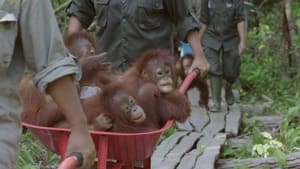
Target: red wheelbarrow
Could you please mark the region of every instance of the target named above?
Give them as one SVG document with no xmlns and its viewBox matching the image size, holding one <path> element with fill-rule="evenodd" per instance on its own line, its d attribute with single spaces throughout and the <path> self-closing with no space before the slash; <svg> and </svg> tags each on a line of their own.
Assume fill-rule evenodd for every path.
<svg viewBox="0 0 300 169">
<path fill-rule="evenodd" d="M 98 163 L 97 164 L 97 169 L 107 169 L 108 166 L 114 169 L 138 169 L 138 167 L 134 167 L 133 162 L 137 160 L 143 161 L 143 169 L 151 169 L 151 156 L 162 133 L 172 127 L 173 123 L 173 120 L 169 120 L 161 129 L 148 132 L 140 133 L 119 133 L 115 132 L 95 131 L 90 131 L 97 150 Z M 59 166 L 59 169 L 75 169 L 77 164 L 80 163 L 80 158 L 73 156 L 66 158 L 64 156 L 66 150 L 68 137 L 70 133 L 70 129 L 59 128 L 38 126 L 22 122 L 22 125 L 26 127 L 35 135 L 40 139 L 41 143 L 47 147 L 50 150 L 60 155 L 62 161 Z M 178 90 L 183 93 L 187 90 L 189 85 L 199 72 L 199 70 L 194 70 L 185 78 L 182 84 Z"/>
</svg>

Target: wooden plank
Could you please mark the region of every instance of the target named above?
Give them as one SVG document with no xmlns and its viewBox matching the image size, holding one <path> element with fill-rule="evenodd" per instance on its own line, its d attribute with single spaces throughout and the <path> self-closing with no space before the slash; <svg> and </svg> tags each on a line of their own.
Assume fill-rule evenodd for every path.
<svg viewBox="0 0 300 169">
<path fill-rule="evenodd" d="M 199 133 L 194 132 L 187 135 L 185 135 L 175 147 L 168 153 L 163 161 L 167 161 L 169 165 L 176 166 L 180 163 L 181 159 L 183 156 L 185 154 L 189 152 L 197 142 L 201 136 L 201 134 Z M 175 164 L 171 164 L 172 161 Z"/>
<path fill-rule="evenodd" d="M 209 147 L 211 148 L 207 148 L 203 154 L 199 157 L 195 166 L 195 168 L 200 169 L 214 169 L 215 167 L 215 162 L 217 158 L 217 157 L 219 154 L 219 149 L 214 147 Z"/>
<path fill-rule="evenodd" d="M 198 158 L 196 163 L 195 168 L 200 169 L 215 169 L 214 165 L 217 158 L 219 154 L 220 149 L 218 148 L 220 147 L 210 147 L 206 148 L 203 154 Z"/>
<path fill-rule="evenodd" d="M 233 104 L 235 105 L 229 106 L 229 112 L 226 116 L 226 119 L 225 132 L 229 134 L 227 135 L 233 136 L 237 136 L 239 132 L 240 123 L 241 119 L 241 114 L 239 106 L 237 104 Z"/>
<path fill-rule="evenodd" d="M 174 137 L 171 141 L 169 139 L 169 142 L 175 143 L 174 139 L 175 140 L 176 140 L 177 145 L 172 146 L 172 148 L 166 148 L 168 149 L 167 153 L 164 149 L 164 152 L 160 151 L 160 152 L 156 150 L 152 156 L 151 160 L 152 168 L 162 168 L 162 166 L 164 166 L 163 168 L 165 169 L 172 168 L 172 169 L 179 164 L 183 155 L 191 150 L 194 145 L 196 144 L 202 134 L 198 133 L 192 132 L 194 133 L 189 133 L 179 140 L 178 138 L 180 138 L 178 136 Z M 166 142 L 164 142 L 159 146 L 169 145 L 171 144 L 163 144 Z"/>
<path fill-rule="evenodd" d="M 217 113 L 209 112 L 198 106 L 199 92 L 194 88 L 188 91 L 188 96 L 191 103 L 191 115 L 185 123 L 176 123 L 177 132 L 165 140 L 159 145 L 156 148 L 151 159 L 152 168 L 157 169 L 215 169 L 215 163 L 219 155 L 221 149 L 225 142 L 228 133 L 237 133 L 239 125 L 239 120 L 242 115 L 234 112 L 240 112 L 238 108 L 232 107 L 228 113 L 227 111 L 227 107 L 222 100 L 222 111 Z M 201 143 L 204 147 L 204 151 L 202 153 L 199 147 Z M 228 124 L 231 123 L 235 123 L 238 122 L 238 124 Z M 227 133 L 219 133 L 225 131 Z"/>
<path fill-rule="evenodd" d="M 202 133 L 204 136 L 209 135 L 213 136 L 221 131 L 223 131 L 225 126 L 225 116 L 226 112 L 220 112 L 216 113 L 209 113 L 210 121 L 210 123 L 203 129 Z"/>
<path fill-rule="evenodd" d="M 183 130 L 188 131 L 193 131 L 193 129 L 194 129 L 189 120 L 190 116 L 186 121 L 182 123 L 178 122 L 175 122 L 175 124 L 176 128 L 180 131 L 185 131 Z"/>
<path fill-rule="evenodd" d="M 284 119 L 283 115 L 274 115 L 270 116 L 272 115 L 265 116 L 259 115 L 261 116 L 255 116 L 251 118 L 246 120 L 246 124 L 248 125 L 253 124 L 253 122 L 257 120 L 258 122 L 259 120 L 258 127 L 260 128 L 267 129 L 265 128 L 269 129 L 268 128 L 272 129 L 277 128 L 281 125 Z"/>
<path fill-rule="evenodd" d="M 170 152 L 177 144 L 181 138 L 182 138 L 190 132 L 183 132 L 177 131 L 176 133 L 169 137 L 156 147 L 156 149 L 153 154 L 151 159 L 153 164 L 158 163 L 159 163 L 164 160 L 164 159 L 168 152 Z"/>
<path fill-rule="evenodd" d="M 159 163 L 152 164 L 151 168 L 154 169 L 175 169 L 177 164 L 174 160 L 170 159 Z"/>
<path fill-rule="evenodd" d="M 206 110 L 205 108 L 201 108 L 198 103 L 199 99 L 199 95 L 200 93 L 198 89 L 194 87 L 188 90 L 187 93 L 188 98 L 191 104 L 191 115 L 185 123 L 176 123 L 176 127 L 180 130 L 187 130 L 191 131 L 195 129 L 196 127 L 197 131 L 201 131 L 202 128 L 205 124 L 205 119 L 207 119 L 209 118 L 205 118 L 201 121 L 198 120 L 203 119 L 202 117 L 206 117 L 203 115 L 206 115 Z M 196 126 L 193 125 L 196 124 Z"/>
<path fill-rule="evenodd" d="M 197 148 L 195 149 L 194 149 L 190 152 L 185 154 L 182 159 L 180 163 L 177 167 L 176 169 L 195 169 L 196 159 L 197 161 L 198 157 L 203 153 Z"/>
<path fill-rule="evenodd" d="M 218 133 L 214 136 L 210 136 L 210 135 L 202 137 L 200 139 L 198 143 L 199 144 L 201 144 L 205 146 L 206 147 L 212 147 L 219 146 L 224 144 L 227 137 L 226 133 Z"/>
<path fill-rule="evenodd" d="M 189 152 L 199 139 L 201 136 L 201 134 L 199 133 L 193 132 L 188 135 L 185 135 L 176 146 L 174 149 L 172 149 L 166 157 L 166 159 L 169 158 L 180 157 L 187 152 Z"/>
<path fill-rule="evenodd" d="M 221 148 L 224 144 L 226 139 L 226 134 L 224 133 L 219 133 L 221 134 L 217 134 L 216 136 L 211 138 L 209 142 L 205 141 L 206 142 L 205 145 L 206 146 L 204 151 L 202 155 L 198 158 L 196 163 L 195 168 L 200 169 L 215 169 L 215 163 L 220 153 Z M 201 140 L 203 139 L 200 139 L 199 143 L 201 143 Z"/>
<path fill-rule="evenodd" d="M 228 146 L 242 147 L 245 144 L 251 145 L 252 143 L 252 138 L 251 140 L 250 136 L 248 136 L 242 135 L 244 136 L 232 137 L 227 139 Z"/>
<path fill-rule="evenodd" d="M 194 128 L 195 131 L 201 132 L 205 126 L 207 126 L 210 120 L 209 117 L 208 113 L 205 109 L 201 108 L 198 106 L 192 106 L 191 109 L 192 109 L 191 116 L 189 119 L 189 120 L 191 124 Z"/>
<path fill-rule="evenodd" d="M 240 100 L 240 95 L 239 90 L 234 89 L 233 92 L 235 100 L 235 102 L 239 102 Z"/>
<path fill-rule="evenodd" d="M 195 130 L 197 131 L 201 131 L 204 126 L 209 122 L 209 118 L 208 117 L 207 112 L 205 109 L 198 106 L 191 106 L 191 114 L 189 118 L 183 123 L 176 122 L 176 128 L 179 130 L 184 130 L 191 131 Z"/>
<path fill-rule="evenodd" d="M 199 91 L 197 88 L 194 87 L 192 88 L 187 91 L 187 95 L 190 102 L 192 106 L 199 106 L 199 102 L 198 104 L 200 92 Z"/>
</svg>

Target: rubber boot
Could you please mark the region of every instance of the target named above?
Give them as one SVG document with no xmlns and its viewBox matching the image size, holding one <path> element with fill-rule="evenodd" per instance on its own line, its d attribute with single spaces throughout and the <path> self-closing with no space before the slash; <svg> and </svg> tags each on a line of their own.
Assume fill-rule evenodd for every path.
<svg viewBox="0 0 300 169">
<path fill-rule="evenodd" d="M 220 77 L 212 76 L 210 77 L 211 93 L 212 97 L 213 105 L 210 109 L 210 111 L 214 112 L 218 112 L 221 111 L 221 93 L 222 83 L 222 79 Z"/>
<path fill-rule="evenodd" d="M 231 105 L 234 104 L 235 98 L 234 100 L 234 95 L 232 91 L 232 87 L 231 86 L 233 85 L 229 84 L 231 83 L 225 82 L 225 88 L 224 86 L 225 90 L 225 98 L 227 105 Z"/>
</svg>

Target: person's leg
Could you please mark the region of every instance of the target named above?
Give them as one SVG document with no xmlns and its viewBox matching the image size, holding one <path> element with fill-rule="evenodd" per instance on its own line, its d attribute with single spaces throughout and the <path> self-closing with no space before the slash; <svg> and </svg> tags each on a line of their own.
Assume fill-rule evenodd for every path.
<svg viewBox="0 0 300 169">
<path fill-rule="evenodd" d="M 221 111 L 221 96 L 222 82 L 222 78 L 217 76 L 210 76 L 210 80 L 211 92 L 213 104 L 210 108 L 209 110 L 213 112 L 217 112 Z"/>
<path fill-rule="evenodd" d="M 234 102 L 235 100 L 234 95 L 232 91 L 232 84 L 228 83 L 230 82 L 225 81 L 225 87 L 224 85 L 225 93 L 225 98 L 227 105 L 231 105 L 235 103 Z"/>
<path fill-rule="evenodd" d="M 221 97 L 222 79 L 222 74 L 223 74 L 222 70 L 222 66 L 220 58 L 220 52 L 211 48 L 205 48 L 205 54 L 206 58 L 210 65 L 209 75 L 210 83 L 211 93 L 213 104 L 213 105 L 214 106 L 210 107 L 210 111 L 217 112 L 221 110 Z"/>
<path fill-rule="evenodd" d="M 22 128 L 21 129 L 20 119 L 19 115 L 16 115 L 16 113 L 9 113 L 2 108 L 0 106 L 0 169 L 15 169 L 16 167 L 16 161 L 18 150 L 18 143 L 20 136 Z"/>
<path fill-rule="evenodd" d="M 225 96 L 226 102 L 229 106 L 230 105 L 234 104 L 234 95 L 232 91 L 232 85 L 236 80 L 238 77 L 240 73 L 240 57 L 238 53 L 238 49 L 234 49 L 226 52 L 224 52 L 223 59 L 223 63 L 224 71 L 223 69 L 224 74 L 223 76 L 225 80 Z"/>
</svg>

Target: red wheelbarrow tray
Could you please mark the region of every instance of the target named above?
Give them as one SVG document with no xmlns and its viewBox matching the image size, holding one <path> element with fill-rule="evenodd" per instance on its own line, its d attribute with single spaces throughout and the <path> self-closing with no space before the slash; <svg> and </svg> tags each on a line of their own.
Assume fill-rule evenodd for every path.
<svg viewBox="0 0 300 169">
<path fill-rule="evenodd" d="M 144 160 L 144 168 L 151 169 L 151 156 L 160 137 L 162 133 L 172 127 L 173 124 L 173 120 L 170 120 L 160 129 L 148 132 L 136 133 L 120 133 L 116 132 L 96 131 L 90 131 L 97 150 L 98 160 L 97 169 L 106 169 L 107 159 L 111 159 L 116 160 L 121 163 L 132 165 L 133 161 L 140 160 Z M 59 128 L 38 126 L 24 122 L 22 122 L 22 125 L 28 128 L 33 134 L 37 136 L 42 143 L 50 150 L 60 155 L 62 160 L 64 159 L 64 155 L 66 150 L 68 137 L 70 133 L 70 129 Z M 185 93 L 193 80 L 199 73 L 199 70 L 195 70 L 190 72 L 184 80 L 179 88 L 179 92 Z"/>
<path fill-rule="evenodd" d="M 124 163 L 131 163 L 136 160 L 150 160 L 151 156 L 160 137 L 162 133 L 172 127 L 173 123 L 173 120 L 170 120 L 160 129 L 148 132 L 138 133 L 120 133 L 116 132 L 96 131 L 90 131 L 90 133 L 96 146 L 98 157 L 98 169 L 106 169 L 106 160 L 111 159 L 123 162 Z M 70 133 L 70 129 L 59 128 L 38 126 L 24 122 L 21 124 L 26 127 L 36 136 L 37 136 L 44 146 L 48 149 L 60 155 L 62 161 L 63 160 L 67 145 L 67 140 Z"/>
</svg>

